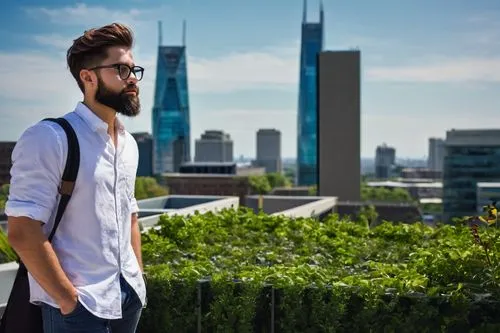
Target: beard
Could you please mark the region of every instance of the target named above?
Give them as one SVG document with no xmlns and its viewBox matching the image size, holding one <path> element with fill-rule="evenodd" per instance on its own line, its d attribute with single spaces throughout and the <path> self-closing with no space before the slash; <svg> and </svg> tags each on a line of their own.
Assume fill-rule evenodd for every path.
<svg viewBox="0 0 500 333">
<path fill-rule="evenodd" d="M 120 92 L 118 93 L 114 92 L 107 88 L 104 82 L 98 77 L 98 88 L 95 97 L 96 101 L 111 108 L 117 112 L 124 115 L 124 116 L 133 117 L 137 116 L 141 110 L 139 97 L 139 88 L 134 85 L 129 85 Z M 125 92 L 132 89 L 136 90 L 136 94 L 131 96 Z"/>
</svg>

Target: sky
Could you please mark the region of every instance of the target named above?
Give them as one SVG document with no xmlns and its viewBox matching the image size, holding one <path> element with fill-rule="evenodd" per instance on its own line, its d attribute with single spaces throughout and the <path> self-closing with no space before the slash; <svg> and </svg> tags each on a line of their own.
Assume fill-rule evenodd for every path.
<svg viewBox="0 0 500 333">
<path fill-rule="evenodd" d="M 129 132 L 151 131 L 151 122 L 158 40 L 157 21 L 162 20 L 164 45 L 180 45 L 182 41 L 182 20 L 187 19 L 187 48 L 192 142 L 208 129 L 223 129 L 234 139 L 234 156 L 255 157 L 256 131 L 260 128 L 276 128 L 282 132 L 282 152 L 284 157 L 295 157 L 297 119 L 300 31 L 302 15 L 302 0 L 115 0 L 100 1 L 92 0 L 75 2 L 59 0 L 3 0 L 0 17 L 0 141 L 16 141 L 27 127 L 46 117 L 60 116 L 73 110 L 82 96 L 66 65 L 65 54 L 72 41 L 88 29 L 114 22 L 129 24 L 136 36 L 134 51 L 136 63 L 145 67 L 145 78 L 140 82 L 142 111 L 137 118 L 124 120 Z M 455 128 L 496 128 L 500 102 L 500 1 L 490 0 L 324 0 L 325 18 L 325 50 L 359 49 L 361 53 L 361 99 L 362 157 L 373 157 L 377 145 L 385 143 L 396 148 L 397 157 L 421 158 L 427 156 L 429 137 L 445 137 L 446 131 Z M 319 0 L 308 0 L 308 21 L 319 20 Z"/>
</svg>

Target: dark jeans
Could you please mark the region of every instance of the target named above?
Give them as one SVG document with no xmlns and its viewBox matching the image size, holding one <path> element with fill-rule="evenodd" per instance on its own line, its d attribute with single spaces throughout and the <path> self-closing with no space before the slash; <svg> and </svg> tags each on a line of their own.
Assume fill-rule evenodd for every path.
<svg viewBox="0 0 500 333">
<path fill-rule="evenodd" d="M 121 286 L 122 308 L 122 319 L 111 320 L 99 318 L 90 313 L 84 306 L 78 303 L 76 309 L 67 315 L 62 315 L 59 309 L 53 307 L 46 304 L 42 304 L 42 313 L 44 329 L 44 333 L 135 333 L 142 311 L 142 305 L 136 293 L 125 280 L 121 276 L 120 280 Z"/>
</svg>

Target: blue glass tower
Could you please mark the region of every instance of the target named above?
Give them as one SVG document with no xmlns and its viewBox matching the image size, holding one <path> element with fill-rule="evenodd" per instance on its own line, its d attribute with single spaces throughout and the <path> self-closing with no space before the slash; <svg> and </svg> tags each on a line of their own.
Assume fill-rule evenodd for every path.
<svg viewBox="0 0 500 333">
<path fill-rule="evenodd" d="M 299 89 L 297 143 L 297 185 L 302 186 L 317 185 L 317 85 L 316 78 L 318 53 L 323 50 L 323 28 L 324 14 L 322 2 L 320 6 L 320 19 L 319 23 L 311 23 L 307 22 L 307 0 L 304 0 L 303 18 L 301 32 L 300 74 Z"/>
<path fill-rule="evenodd" d="M 186 26 L 184 21 L 183 28 L 182 46 L 162 46 L 162 37 L 161 22 L 159 22 L 159 42 L 154 102 L 152 113 L 152 122 L 154 158 L 154 173 L 158 174 L 166 172 L 177 172 L 182 163 L 190 161 L 190 128 L 189 101 L 185 44 Z"/>
</svg>

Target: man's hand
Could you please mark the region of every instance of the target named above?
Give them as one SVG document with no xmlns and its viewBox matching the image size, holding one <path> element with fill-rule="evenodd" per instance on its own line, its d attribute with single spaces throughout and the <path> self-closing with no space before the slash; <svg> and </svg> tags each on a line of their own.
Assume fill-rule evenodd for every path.
<svg viewBox="0 0 500 333">
<path fill-rule="evenodd" d="M 72 312 L 76 309 L 78 302 L 78 295 L 76 291 L 75 289 L 73 297 L 66 299 L 68 300 L 63 300 L 58 304 L 60 308 L 61 314 L 66 315 Z"/>
</svg>

